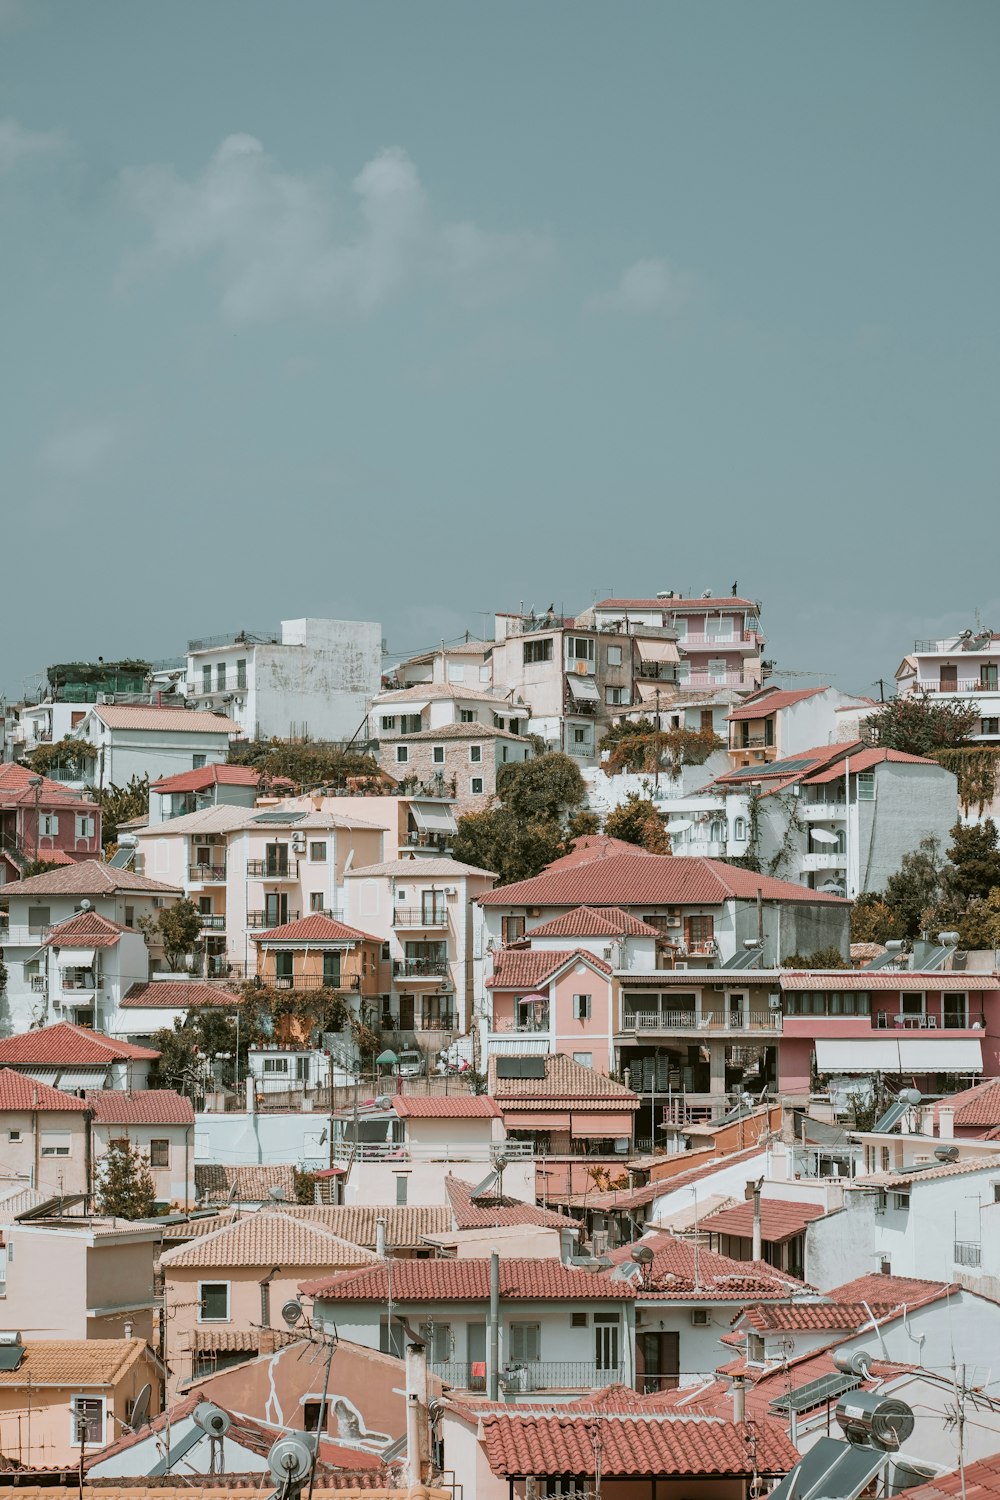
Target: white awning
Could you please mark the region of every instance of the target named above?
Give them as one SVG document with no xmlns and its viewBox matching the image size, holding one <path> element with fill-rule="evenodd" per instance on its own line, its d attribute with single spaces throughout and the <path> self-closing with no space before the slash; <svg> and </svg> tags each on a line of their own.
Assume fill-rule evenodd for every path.
<svg viewBox="0 0 1000 1500">
<path fill-rule="evenodd" d="M 410 805 L 410 810 L 420 830 L 450 833 L 456 832 L 457 828 L 451 807 L 433 803 L 421 803 L 413 801 Z"/>
<path fill-rule="evenodd" d="M 57 966 L 62 969 L 69 968 L 78 968 L 89 969 L 94 967 L 95 949 L 71 948 L 61 948 L 56 955 Z"/>
<path fill-rule="evenodd" d="M 93 1068 L 63 1068 L 60 1073 L 60 1087 L 78 1089 L 82 1088 L 95 1089 L 103 1088 L 107 1079 L 108 1070 L 106 1065 Z"/>
<path fill-rule="evenodd" d="M 690 819 L 678 818 L 669 820 L 666 825 L 667 832 L 674 833 L 679 833 L 684 832 L 693 827 L 693 821 Z"/>
<path fill-rule="evenodd" d="M 567 674 L 567 680 L 571 694 L 578 701 L 596 702 L 600 701 L 600 696 L 596 685 L 590 677 Z"/>
<path fill-rule="evenodd" d="M 639 639 L 637 643 L 640 657 L 644 662 L 670 662 L 675 663 L 679 661 L 679 652 L 676 642 L 663 639 Z"/>
<path fill-rule="evenodd" d="M 816 1039 L 816 1058 L 818 1071 L 825 1073 L 907 1072 L 922 1073 L 953 1072 L 981 1072 L 983 1067 L 981 1041 L 970 1038 L 948 1038 L 933 1030 L 918 1035 L 902 1029 L 890 1037 L 851 1039 Z"/>
<path fill-rule="evenodd" d="M 820 843 L 830 845 L 837 845 L 839 836 L 826 830 L 818 829 L 810 829 L 812 839 Z"/>
<path fill-rule="evenodd" d="M 22 1074 L 43 1083 L 54 1086 L 60 1070 L 56 1067 L 22 1066 L 16 1070 Z"/>
</svg>

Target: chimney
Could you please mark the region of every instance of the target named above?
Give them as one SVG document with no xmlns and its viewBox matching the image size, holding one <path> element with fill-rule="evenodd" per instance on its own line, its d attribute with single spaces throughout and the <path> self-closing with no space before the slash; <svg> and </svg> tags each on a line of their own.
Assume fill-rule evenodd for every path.
<svg viewBox="0 0 1000 1500">
<path fill-rule="evenodd" d="M 954 1138 L 954 1127 L 955 1111 L 953 1106 L 943 1104 L 938 1106 L 938 1134 L 940 1138 L 949 1140 Z"/>
<path fill-rule="evenodd" d="M 381 1258 L 385 1258 L 386 1252 L 386 1222 L 384 1217 L 379 1217 L 376 1222 L 376 1243 L 375 1250 L 377 1255 Z"/>
<path fill-rule="evenodd" d="M 124 1338 L 127 1340 L 132 1340 L 134 1333 L 134 1325 L 132 1319 L 126 1319 L 124 1323 Z"/>
<path fill-rule="evenodd" d="M 412 1491 L 424 1484 L 429 1476 L 429 1426 L 426 1345 L 408 1338 L 405 1351 L 406 1397 L 406 1482 Z"/>
<path fill-rule="evenodd" d="M 738 1376 L 734 1378 L 731 1394 L 733 1403 L 733 1421 L 741 1424 L 745 1419 L 745 1388 L 743 1378 Z"/>
</svg>

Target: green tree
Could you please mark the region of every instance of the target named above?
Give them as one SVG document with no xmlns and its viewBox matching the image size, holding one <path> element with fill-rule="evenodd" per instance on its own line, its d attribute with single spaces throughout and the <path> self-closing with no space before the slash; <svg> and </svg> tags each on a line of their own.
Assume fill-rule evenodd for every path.
<svg viewBox="0 0 1000 1500">
<path fill-rule="evenodd" d="M 374 787 L 381 784 L 385 779 L 376 760 L 368 753 L 346 750 L 338 745 L 320 742 L 288 743 L 277 740 L 265 741 L 237 741 L 229 747 L 228 763 L 250 766 L 259 771 L 263 779 L 288 778 L 299 790 L 321 786 L 343 787 L 349 780 L 370 778 Z"/>
<path fill-rule="evenodd" d="M 452 846 L 454 859 L 497 873 L 501 885 L 533 877 L 565 851 L 562 831 L 556 822 L 541 820 L 523 821 L 508 808 L 498 807 L 460 817 Z"/>
<path fill-rule="evenodd" d="M 668 855 L 671 851 L 670 837 L 666 832 L 663 818 L 651 800 L 642 798 L 636 793 L 630 793 L 625 802 L 611 812 L 605 821 L 604 834 L 638 846 L 652 853 Z"/>
<path fill-rule="evenodd" d="M 633 721 L 624 721 L 610 727 L 599 743 L 599 751 L 608 753 L 602 767 L 609 776 L 625 771 L 636 773 L 653 773 L 660 768 L 676 775 L 684 765 L 702 765 L 714 750 L 725 748 L 724 742 L 711 730 L 692 730 L 681 728 L 658 730 L 654 720 L 644 718 Z"/>
<path fill-rule="evenodd" d="M 600 821 L 597 815 L 588 809 L 582 807 L 570 817 L 566 830 L 565 841 L 568 845 L 582 837 L 597 835 L 601 832 Z"/>
<path fill-rule="evenodd" d="M 147 1157 L 126 1138 L 111 1141 L 99 1165 L 95 1183 L 97 1207 L 99 1214 L 132 1220 L 148 1217 L 152 1213 L 155 1201 L 155 1188 Z"/>
<path fill-rule="evenodd" d="M 806 970 L 846 969 L 851 966 L 836 947 L 829 946 L 805 955 L 795 953 L 785 956 L 781 961 L 781 968 Z"/>
<path fill-rule="evenodd" d="M 903 856 L 900 869 L 887 880 L 884 896 L 887 905 L 897 913 L 906 937 L 916 937 L 921 931 L 923 914 L 938 903 L 946 891 L 947 867 L 941 855 L 940 841 L 930 836 L 922 839 L 917 849 Z"/>
<path fill-rule="evenodd" d="M 294 1171 L 294 1184 L 296 1203 L 303 1206 L 312 1205 L 315 1201 L 315 1189 L 318 1178 L 315 1173 L 302 1170 L 296 1167 Z"/>
<path fill-rule="evenodd" d="M 992 890 L 1000 885 L 1000 850 L 997 846 L 997 827 L 991 818 L 981 824 L 965 826 L 957 822 L 951 830 L 952 843 L 947 852 L 952 866 L 948 878 L 949 887 L 958 897 L 966 899 L 987 897 Z"/>
<path fill-rule="evenodd" d="M 851 916 L 851 941 L 861 943 L 865 942 L 883 944 L 906 937 L 905 923 L 899 911 L 888 903 L 880 893 L 862 893 L 855 900 Z"/>
<path fill-rule="evenodd" d="M 161 910 L 156 917 L 139 917 L 138 924 L 149 944 L 161 943 L 169 970 L 175 972 L 182 968 L 184 958 L 201 951 L 201 915 L 194 903 L 185 897 L 170 906 Z"/>
<path fill-rule="evenodd" d="M 97 748 L 90 742 L 67 736 L 54 743 L 40 746 L 29 755 L 28 764 L 35 774 L 47 776 L 54 770 L 61 771 L 68 780 L 78 781 L 84 778 L 97 758 Z"/>
<path fill-rule="evenodd" d="M 132 819 L 147 816 L 149 803 L 149 775 L 141 777 L 135 776 L 123 787 L 113 784 L 106 788 L 89 787 L 87 792 L 99 805 L 101 812 L 101 835 L 104 846 L 117 843 L 119 826 Z"/>
<path fill-rule="evenodd" d="M 28 861 L 20 871 L 19 879 L 26 879 L 61 867 L 57 861 L 53 861 L 42 858 L 37 858 Z"/>
<path fill-rule="evenodd" d="M 938 700 L 933 694 L 918 692 L 891 699 L 870 715 L 867 722 L 870 731 L 881 746 L 926 757 L 934 750 L 964 745 L 979 716 L 979 710 L 969 701 Z"/>
<path fill-rule="evenodd" d="M 549 822 L 559 825 L 560 830 L 586 799 L 586 786 L 576 761 L 561 752 L 550 752 L 544 755 L 520 762 L 510 762 L 498 768 L 496 776 L 497 796 L 507 810 L 524 821 Z"/>
</svg>

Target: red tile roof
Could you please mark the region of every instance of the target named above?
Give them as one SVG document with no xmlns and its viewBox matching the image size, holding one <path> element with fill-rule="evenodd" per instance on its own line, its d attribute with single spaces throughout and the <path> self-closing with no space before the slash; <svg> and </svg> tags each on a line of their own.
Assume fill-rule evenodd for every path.
<svg viewBox="0 0 1000 1500">
<path fill-rule="evenodd" d="M 91 710 L 108 728 L 157 732 L 238 735 L 241 731 L 240 725 L 226 716 L 214 712 L 167 708 L 155 705 L 113 705 L 97 704 Z"/>
<path fill-rule="evenodd" d="M 472 1199 L 473 1185 L 449 1174 L 445 1179 L 445 1185 L 457 1230 L 526 1225 L 561 1229 L 579 1226 L 577 1222 L 565 1215 L 505 1196 L 482 1196 Z"/>
<path fill-rule="evenodd" d="M 634 850 L 568 868 L 554 867 L 533 878 L 501 887 L 478 897 L 481 905 L 494 907 L 608 905 L 654 907 L 666 905 L 720 905 L 732 899 L 754 900 L 759 890 L 763 899 L 845 905 L 843 899 L 715 860 L 699 857 L 675 857 Z"/>
<path fill-rule="evenodd" d="M 52 929 L 43 946 L 63 947 L 110 948 L 119 944 L 122 934 L 130 929 L 94 911 L 80 912 Z"/>
<path fill-rule="evenodd" d="M 895 750 L 875 747 L 867 747 L 857 750 L 853 745 L 846 748 L 850 756 L 850 773 L 861 772 L 881 763 L 906 764 L 921 765 L 941 769 L 939 763 L 924 757 L 909 754 Z M 807 784 L 820 784 L 843 778 L 844 772 L 843 758 L 835 765 L 801 778 Z"/>
<path fill-rule="evenodd" d="M 814 1330 L 858 1330 L 871 1322 L 871 1307 L 858 1303 L 833 1302 L 817 1302 L 748 1307 L 737 1322 L 745 1320 L 758 1331 L 785 1330 L 805 1331 Z M 733 1336 L 727 1334 L 726 1341 L 732 1341 Z"/>
<path fill-rule="evenodd" d="M 756 601 L 733 595 L 729 596 L 700 598 L 692 597 L 649 598 L 609 598 L 596 603 L 592 609 L 631 609 L 653 611 L 659 609 L 666 613 L 697 614 L 707 609 L 714 611 L 732 609 L 750 609 L 756 611 L 758 607 Z"/>
<path fill-rule="evenodd" d="M 95 1124 L 120 1125 L 193 1125 L 195 1117 L 191 1100 L 171 1090 L 163 1089 L 133 1091 L 111 1090 L 87 1090 L 86 1101 L 92 1112 Z"/>
<path fill-rule="evenodd" d="M 38 774 L 14 762 L 1 762 L 0 767 L 0 806 L 33 805 L 37 790 L 40 808 L 55 804 L 73 804 L 79 807 L 96 808 L 97 804 L 89 796 L 42 775 L 40 789 L 33 784 Z"/>
<path fill-rule="evenodd" d="M 955 1110 L 954 1125 L 966 1129 L 990 1129 L 1000 1126 L 1000 1079 L 994 1078 L 968 1089 L 941 1099 L 934 1106 L 934 1117 L 937 1122 L 941 1107 L 949 1107 Z"/>
<path fill-rule="evenodd" d="M 995 974 L 933 971 L 925 974 L 918 970 L 833 970 L 790 970 L 782 973 L 779 980 L 782 991 L 818 990 L 825 991 L 867 991 L 871 990 L 894 991 L 994 991 L 1000 988 L 1000 978 Z"/>
<path fill-rule="evenodd" d="M 813 1219 L 823 1216 L 824 1210 L 820 1205 L 773 1199 L 761 1199 L 761 1225 L 762 1239 L 768 1243 L 781 1243 L 801 1233 Z M 700 1220 L 701 1229 L 708 1232 L 750 1239 L 753 1234 L 753 1203 L 748 1201 L 733 1208 L 720 1210 Z"/>
<path fill-rule="evenodd" d="M 702 1416 L 680 1416 L 659 1411 L 648 1413 L 603 1413 L 599 1423 L 582 1412 L 571 1415 L 519 1415 L 513 1412 L 482 1417 L 482 1445 L 493 1473 L 501 1477 L 542 1476 L 590 1476 L 596 1472 L 595 1439 L 599 1431 L 601 1447 L 601 1471 L 604 1478 L 737 1475 L 744 1476 L 756 1471 L 768 1474 L 784 1474 L 795 1465 L 800 1455 L 777 1423 L 755 1424 L 752 1433 L 745 1425 Z"/>
<path fill-rule="evenodd" d="M 759 718 L 806 700 L 829 690 L 828 686 L 819 686 L 811 689 L 789 690 L 778 689 L 764 690 L 746 699 L 727 716 L 730 721 L 751 720 Z"/>
<path fill-rule="evenodd" d="M 565 1101 L 570 1101 L 580 1110 L 589 1112 L 602 1106 L 617 1110 L 638 1109 L 640 1096 L 608 1076 L 560 1053 L 545 1055 L 545 1078 L 509 1078 L 496 1076 L 496 1058 L 490 1058 L 490 1092 L 504 1110 L 522 1108 L 534 1109 L 548 1105 L 565 1109 Z"/>
<path fill-rule="evenodd" d="M 1000 1451 L 966 1465 L 963 1474 L 958 1469 L 939 1475 L 919 1485 L 899 1492 L 898 1500 L 949 1500 L 953 1497 L 961 1497 L 965 1500 L 996 1500 L 1000 1495 Z"/>
<path fill-rule="evenodd" d="M 0 1040 L 0 1065 L 88 1065 L 107 1064 L 121 1060 L 140 1060 L 155 1061 L 161 1055 L 156 1051 L 116 1039 L 67 1022 L 62 1022 L 43 1028 Z"/>
<path fill-rule="evenodd" d="M 638 1298 L 691 1300 L 694 1296 L 705 1300 L 729 1301 L 744 1304 L 773 1299 L 788 1300 L 792 1290 L 800 1290 L 804 1284 L 762 1262 L 738 1260 L 693 1244 L 689 1241 L 666 1232 L 643 1235 L 641 1243 L 655 1252 L 644 1283 L 636 1288 Z M 625 1245 L 612 1252 L 609 1257 L 614 1264 L 631 1260 L 632 1245 Z"/>
<path fill-rule="evenodd" d="M 568 936 L 575 937 L 660 936 L 658 930 L 623 909 L 614 907 L 597 908 L 582 906 L 525 933 L 527 938 Z"/>
<path fill-rule="evenodd" d="M 570 1268 L 553 1258 L 502 1258 L 500 1262 L 500 1295 L 506 1300 L 533 1301 L 565 1300 L 580 1301 L 596 1300 L 631 1301 L 634 1295 L 630 1282 L 612 1279 L 605 1273 Z M 391 1274 L 391 1293 L 394 1302 L 481 1301 L 489 1300 L 490 1260 L 470 1257 L 466 1259 L 400 1260 L 393 1263 Z M 382 1266 L 320 1279 L 303 1284 L 302 1291 L 327 1301 L 360 1302 L 385 1302 L 390 1291 L 388 1269 Z"/>
<path fill-rule="evenodd" d="M 317 912 L 297 920 L 260 933 L 252 934 L 256 943 L 283 942 L 296 943 L 331 941 L 343 942 L 348 941 L 355 942 L 364 941 L 381 944 L 382 940 Z"/>
<path fill-rule="evenodd" d="M 866 1302 L 872 1307 L 885 1309 L 905 1304 L 909 1305 L 932 1298 L 943 1296 L 949 1291 L 949 1284 L 938 1281 L 873 1273 L 861 1276 L 830 1290 L 824 1294 L 834 1302 L 855 1303 Z"/>
<path fill-rule="evenodd" d="M 558 971 L 572 961 L 581 961 L 609 977 L 613 971 L 609 963 L 582 949 L 553 951 L 511 948 L 503 948 L 493 954 L 493 973 L 485 982 L 485 988 L 508 990 L 530 990 L 550 981 Z"/>
<path fill-rule="evenodd" d="M 223 764 L 214 764 L 197 769 L 158 779 L 150 785 L 150 790 L 162 793 L 196 792 L 218 785 L 242 786 L 256 788 L 261 780 L 260 773 L 252 767 Z"/>
<path fill-rule="evenodd" d="M 648 853 L 627 841 L 601 834 L 581 836 L 573 840 L 573 847 L 571 852 L 551 862 L 546 868 L 550 871 L 575 867 L 595 860 L 608 858 L 618 854 Z"/>
<path fill-rule="evenodd" d="M 0 1110 L 22 1112 L 35 1110 L 84 1112 L 87 1106 L 80 1098 L 52 1087 L 7 1067 L 0 1067 Z"/>
<path fill-rule="evenodd" d="M 117 869 L 93 859 L 73 863 L 69 866 L 10 883 L 3 887 L 4 897 L 58 894 L 89 896 L 136 892 L 166 893 L 179 896 L 183 894 L 182 889 L 156 881 L 131 871 Z"/>
<path fill-rule="evenodd" d="M 239 1004 L 239 997 L 226 988 L 202 982 L 186 980 L 161 980 L 133 984 L 120 1002 L 121 1008 L 176 1009 L 200 1008 L 212 1006 L 232 1009 Z"/>
<path fill-rule="evenodd" d="M 488 1095 L 457 1094 L 445 1095 L 403 1095 L 393 1095 L 392 1104 L 398 1117 L 419 1119 L 424 1118 L 500 1118 L 501 1111 L 495 1100 Z"/>
</svg>

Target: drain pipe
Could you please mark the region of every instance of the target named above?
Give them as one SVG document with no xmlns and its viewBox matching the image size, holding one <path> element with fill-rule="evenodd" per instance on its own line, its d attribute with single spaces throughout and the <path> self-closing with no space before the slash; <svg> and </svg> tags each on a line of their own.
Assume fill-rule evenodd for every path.
<svg viewBox="0 0 1000 1500">
<path fill-rule="evenodd" d="M 499 1310 L 500 1296 L 499 1253 L 495 1250 L 491 1254 L 490 1269 L 489 1343 L 488 1348 L 488 1390 L 489 1400 L 496 1402 L 499 1398 Z"/>
<path fill-rule="evenodd" d="M 761 1194 L 763 1178 L 758 1178 L 752 1188 L 753 1208 L 752 1249 L 752 1259 L 756 1262 L 762 1261 L 762 1232 L 761 1209 Z"/>
<path fill-rule="evenodd" d="M 386 1221 L 384 1217 L 379 1217 L 376 1222 L 376 1238 L 375 1253 L 380 1259 L 384 1259 L 386 1255 Z"/>
</svg>

